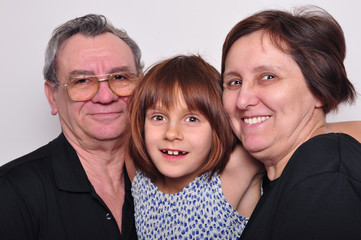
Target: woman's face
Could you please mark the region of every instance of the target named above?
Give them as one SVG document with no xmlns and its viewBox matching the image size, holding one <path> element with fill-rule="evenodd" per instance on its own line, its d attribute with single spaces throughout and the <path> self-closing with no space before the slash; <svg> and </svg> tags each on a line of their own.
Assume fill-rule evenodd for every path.
<svg viewBox="0 0 361 240">
<path fill-rule="evenodd" d="M 299 67 L 290 55 L 286 54 L 271 43 L 269 36 L 261 31 L 257 31 L 239 38 L 231 47 L 225 61 L 224 83 L 223 102 L 226 110 L 230 117 L 234 132 L 242 142 L 245 148 L 255 157 L 265 163 L 270 160 L 274 165 L 274 159 L 281 160 L 288 156 L 310 136 L 315 123 L 315 109 L 321 107 L 321 103 L 313 95 L 310 91 Z"/>
</svg>

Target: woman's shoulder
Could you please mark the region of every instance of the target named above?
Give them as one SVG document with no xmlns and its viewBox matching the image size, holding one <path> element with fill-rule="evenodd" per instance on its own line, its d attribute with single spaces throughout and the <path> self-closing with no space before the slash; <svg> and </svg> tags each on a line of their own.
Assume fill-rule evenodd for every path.
<svg viewBox="0 0 361 240">
<path fill-rule="evenodd" d="M 348 150 L 352 150 L 351 151 L 355 149 L 361 148 L 361 144 L 355 136 L 347 133 L 339 132 L 332 132 L 330 133 L 321 134 L 316 136 L 315 136 L 307 141 L 303 145 L 311 147 L 311 145 L 324 145 L 326 149 L 327 148 L 331 148 L 336 145 L 338 146 L 338 149 L 334 149 L 338 151 L 340 147 L 347 147 L 346 143 L 351 145 L 352 147 Z"/>
<path fill-rule="evenodd" d="M 361 173 L 361 143 L 359 142 L 351 136 L 343 133 L 328 133 L 315 136 L 307 141 L 298 148 L 288 163 L 282 174 L 282 179 L 288 179 L 289 185 L 291 178 L 295 184 L 308 179 L 313 179 L 316 177 L 333 177 L 336 175 L 343 177 L 348 176 L 359 181 L 361 180 L 360 171 Z"/>
<path fill-rule="evenodd" d="M 343 122 L 339 122 L 327 123 L 326 126 L 329 129 L 333 132 L 340 133 L 344 133 L 349 135 L 356 139 L 357 141 L 361 142 L 361 121 L 345 121 Z"/>
</svg>

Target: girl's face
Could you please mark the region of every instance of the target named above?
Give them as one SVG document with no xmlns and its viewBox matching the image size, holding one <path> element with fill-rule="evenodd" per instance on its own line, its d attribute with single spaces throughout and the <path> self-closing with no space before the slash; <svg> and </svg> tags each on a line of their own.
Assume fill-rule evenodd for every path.
<svg viewBox="0 0 361 240">
<path fill-rule="evenodd" d="M 224 106 L 230 117 L 234 131 L 243 144 L 247 151 L 260 160 L 275 161 L 288 158 L 290 153 L 309 137 L 315 125 L 316 113 L 321 112 L 321 103 L 311 92 L 299 67 L 292 57 L 274 46 L 269 37 L 261 31 L 258 31 L 239 38 L 231 47 L 226 59 L 224 77 L 225 89 L 223 93 L 223 100 Z"/>
<path fill-rule="evenodd" d="M 147 110 L 145 121 L 145 140 L 146 148 L 150 157 L 158 170 L 164 175 L 164 185 L 162 190 L 171 193 L 178 192 L 181 190 L 198 175 L 199 171 L 209 154 L 212 142 L 212 130 L 209 122 L 199 111 L 190 111 L 187 106 L 183 97 L 179 94 L 178 100 L 174 106 L 170 106 L 168 110 L 164 105 L 157 103 L 155 107 Z"/>
</svg>

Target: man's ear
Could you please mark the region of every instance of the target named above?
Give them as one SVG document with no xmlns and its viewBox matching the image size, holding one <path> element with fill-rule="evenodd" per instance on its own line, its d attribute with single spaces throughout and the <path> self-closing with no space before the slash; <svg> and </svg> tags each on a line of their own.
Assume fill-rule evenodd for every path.
<svg viewBox="0 0 361 240">
<path fill-rule="evenodd" d="M 58 112 L 57 105 L 54 97 L 55 91 L 56 91 L 54 87 L 56 85 L 53 82 L 45 81 L 44 85 L 44 89 L 46 97 L 51 108 L 51 113 L 52 115 L 56 115 Z"/>
</svg>

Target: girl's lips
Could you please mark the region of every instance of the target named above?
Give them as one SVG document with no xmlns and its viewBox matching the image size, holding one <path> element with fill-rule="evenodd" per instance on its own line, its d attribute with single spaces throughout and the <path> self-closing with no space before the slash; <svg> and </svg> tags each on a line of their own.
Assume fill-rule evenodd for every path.
<svg viewBox="0 0 361 240">
<path fill-rule="evenodd" d="M 161 153 L 171 156 L 185 155 L 189 153 L 188 152 L 176 150 L 166 150 L 164 149 L 159 151 L 163 152 Z"/>
</svg>

